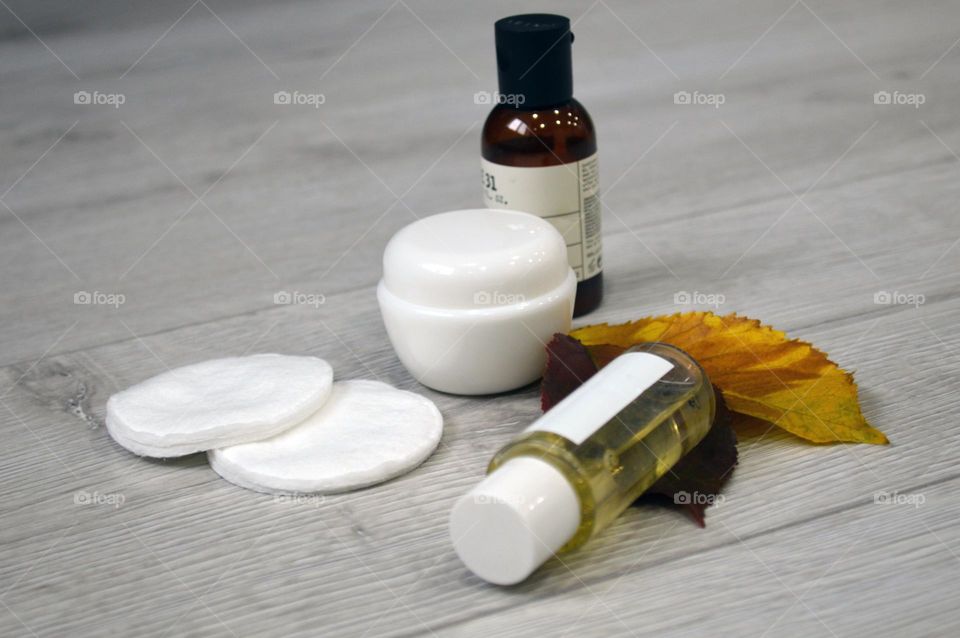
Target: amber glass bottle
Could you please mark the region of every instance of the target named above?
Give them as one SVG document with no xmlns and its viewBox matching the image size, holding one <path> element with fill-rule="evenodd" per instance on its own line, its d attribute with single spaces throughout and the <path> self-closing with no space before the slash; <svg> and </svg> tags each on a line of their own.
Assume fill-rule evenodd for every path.
<svg viewBox="0 0 960 638">
<path fill-rule="evenodd" d="M 566 239 L 569 262 L 577 276 L 578 283 L 574 315 L 579 316 L 597 308 L 602 298 L 601 207 L 599 197 L 596 133 L 587 110 L 573 96 L 572 65 L 572 35 L 568 17 L 548 14 L 526 14 L 501 19 L 494 24 L 500 93 L 490 99 L 495 105 L 485 122 L 482 137 L 482 177 L 485 204 L 491 208 L 505 208 L 533 213 L 551 221 Z"/>
</svg>

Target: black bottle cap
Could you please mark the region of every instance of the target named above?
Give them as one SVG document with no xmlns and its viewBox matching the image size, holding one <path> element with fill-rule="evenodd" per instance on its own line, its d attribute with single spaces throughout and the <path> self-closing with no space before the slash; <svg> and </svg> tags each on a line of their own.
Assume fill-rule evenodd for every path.
<svg viewBox="0 0 960 638">
<path fill-rule="evenodd" d="M 495 37 L 500 97 L 500 102 L 522 108 L 533 109 L 569 101 L 573 96 L 572 59 L 572 44 L 574 37 L 570 30 L 570 21 L 567 17 L 550 14 L 523 14 L 500 19 L 495 24 Z"/>
</svg>

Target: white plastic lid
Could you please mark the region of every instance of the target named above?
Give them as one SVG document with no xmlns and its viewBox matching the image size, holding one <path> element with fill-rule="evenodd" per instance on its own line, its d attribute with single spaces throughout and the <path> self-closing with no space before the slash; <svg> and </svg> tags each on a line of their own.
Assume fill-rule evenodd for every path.
<svg viewBox="0 0 960 638">
<path fill-rule="evenodd" d="M 521 582 L 572 538 L 580 525 L 580 502 L 573 488 L 561 472 L 547 462 L 534 457 L 516 457 L 502 465 L 456 503 L 450 516 L 450 532 L 456 552 L 467 567 L 478 576 L 494 584 L 509 585 Z"/>
<path fill-rule="evenodd" d="M 564 239 L 549 221 L 524 212 L 492 209 L 466 209 L 434 215 L 418 220 L 397 232 L 386 247 L 383 258 L 383 285 L 394 295 L 408 302 L 439 309 L 455 309 L 511 305 L 528 301 L 555 291 L 564 284 L 570 271 Z"/>
</svg>

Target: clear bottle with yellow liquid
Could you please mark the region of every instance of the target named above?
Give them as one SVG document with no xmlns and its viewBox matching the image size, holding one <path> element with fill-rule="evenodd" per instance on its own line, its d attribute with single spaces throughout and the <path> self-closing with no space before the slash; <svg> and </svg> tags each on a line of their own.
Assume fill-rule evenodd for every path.
<svg viewBox="0 0 960 638">
<path fill-rule="evenodd" d="M 637 345 L 612 361 L 497 453 L 489 465 L 487 477 L 457 502 L 451 514 L 450 531 L 458 555 L 473 572 L 491 583 L 506 585 L 522 581 L 555 553 L 576 549 L 614 519 L 704 438 L 714 419 L 715 397 L 709 379 L 697 362 L 682 350 L 661 342 Z"/>
</svg>

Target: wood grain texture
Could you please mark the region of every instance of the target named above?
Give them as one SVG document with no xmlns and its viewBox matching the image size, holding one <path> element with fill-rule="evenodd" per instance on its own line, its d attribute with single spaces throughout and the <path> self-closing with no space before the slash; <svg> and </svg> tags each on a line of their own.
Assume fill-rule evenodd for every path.
<svg viewBox="0 0 960 638">
<path fill-rule="evenodd" d="M 425 390 L 400 366 L 385 336 L 373 295 L 383 246 L 394 231 L 420 216 L 481 203 L 476 174 L 479 128 L 488 107 L 474 103 L 474 93 L 495 88 L 491 22 L 518 9 L 507 3 L 438 5 L 406 1 L 351 3 L 112 3 L 93 10 L 68 3 L 0 6 L 0 268 L 0 424 L 6 437 L 0 461 L 0 632 L 4 635 L 765 635 L 953 635 L 960 629 L 955 600 L 960 552 L 958 481 L 960 346 L 954 327 L 960 303 L 959 157 L 957 7 L 951 3 L 600 2 L 550 6 L 577 19 L 576 92 L 594 116 L 600 132 L 607 297 L 588 323 L 677 311 L 676 292 L 723 295 L 721 310 L 749 314 L 815 343 L 858 377 L 866 417 L 893 440 L 889 447 L 805 445 L 778 431 L 742 432 L 741 465 L 703 531 L 676 513 L 649 507 L 632 510 L 582 551 L 551 562 L 524 584 L 508 589 L 485 585 L 461 567 L 447 537 L 446 518 L 453 501 L 480 477 L 491 454 L 537 415 L 536 388 L 477 400 Z M 166 369 L 212 357 L 271 351 L 324 356 L 342 378 L 375 378 L 430 396 L 446 416 L 445 434 L 438 452 L 417 470 L 388 484 L 350 494 L 283 502 L 239 489 L 216 477 L 201 455 L 163 462 L 138 459 L 112 443 L 101 424 L 108 395 Z M 72 103 L 78 90 L 123 93 L 121 108 Z M 280 90 L 325 94 L 321 108 L 273 104 Z M 326 295 L 318 308 L 273 304 L 281 289 Z M 723 94 L 722 107 L 674 105 L 676 91 Z M 877 90 L 924 95 L 921 107 L 874 104 Z M 124 294 L 120 307 L 72 303 L 79 291 Z M 924 296 L 920 305 L 874 303 L 880 291 Z M 918 505 L 874 503 L 880 491 L 916 497 Z M 84 493 L 109 503 L 82 504 Z"/>
</svg>

